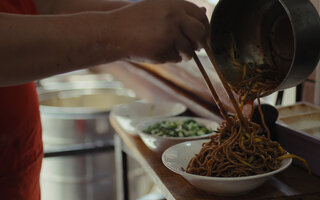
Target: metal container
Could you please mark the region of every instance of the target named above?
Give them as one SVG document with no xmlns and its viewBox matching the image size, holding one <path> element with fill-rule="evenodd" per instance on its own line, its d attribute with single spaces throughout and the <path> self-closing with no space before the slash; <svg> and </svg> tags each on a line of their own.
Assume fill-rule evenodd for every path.
<svg viewBox="0 0 320 200">
<path fill-rule="evenodd" d="M 241 80 L 242 73 L 231 63 L 233 40 L 236 45 L 238 56 L 247 63 L 253 62 L 257 64 L 261 64 L 271 62 L 277 66 L 279 73 L 285 74 L 284 78 L 274 91 L 292 87 L 297 85 L 307 79 L 307 78 L 316 67 L 320 56 L 320 19 L 317 11 L 308 0 L 220 0 L 216 6 L 211 19 L 211 46 L 215 58 L 228 82 L 232 84 Z"/>
<path fill-rule="evenodd" d="M 104 153 L 100 153 L 72 156 L 59 157 L 45 158 L 43 161 L 40 180 L 41 182 L 41 194 L 43 200 L 62 200 L 66 199 L 71 200 L 103 200 L 107 199 L 116 200 L 115 176 L 114 157 L 114 152 L 108 152 Z M 45 148 L 49 148 L 47 144 Z"/>
<path fill-rule="evenodd" d="M 56 145 L 78 144 L 88 142 L 92 142 L 99 140 L 112 139 L 113 130 L 109 124 L 108 118 L 111 109 L 117 105 L 131 102 L 137 99 L 131 90 L 115 88 L 102 88 L 94 86 L 91 88 L 81 88 L 75 86 L 66 90 L 62 90 L 46 91 L 39 90 L 40 109 L 43 129 L 43 140 L 45 144 Z"/>
<path fill-rule="evenodd" d="M 71 72 L 59 75 L 54 76 L 40 80 L 38 82 L 39 87 L 40 87 L 47 90 L 55 90 L 61 88 L 66 89 L 70 89 L 75 88 L 75 86 L 78 88 L 91 88 L 99 86 L 101 88 L 106 87 L 111 88 L 109 87 L 118 88 L 122 88 L 123 86 L 121 82 L 114 80 L 113 76 L 110 74 L 102 73 L 104 74 L 94 74 L 90 73 L 89 74 L 87 70 L 78 70 L 80 71 Z"/>
<path fill-rule="evenodd" d="M 137 100 L 133 92 L 129 90 L 120 88 L 103 88 L 98 85 L 91 87 L 82 88 L 75 85 L 73 88 L 64 89 L 46 90 L 39 89 L 39 95 L 41 118 L 42 122 L 44 147 L 45 151 L 54 148 L 65 147 L 71 145 L 96 143 L 99 141 L 107 141 L 112 140 L 114 131 L 109 123 L 109 118 L 110 110 L 115 106 L 119 104 L 131 102 Z M 58 200 L 62 199 L 75 200 L 90 200 L 115 199 L 115 181 L 114 152 L 107 152 L 103 153 L 85 154 L 80 155 L 44 158 L 41 174 L 42 199 L 47 200 Z"/>
</svg>

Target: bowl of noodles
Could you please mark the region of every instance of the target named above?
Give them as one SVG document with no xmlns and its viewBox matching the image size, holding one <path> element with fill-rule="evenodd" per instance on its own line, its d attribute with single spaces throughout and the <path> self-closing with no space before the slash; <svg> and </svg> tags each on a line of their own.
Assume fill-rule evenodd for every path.
<svg viewBox="0 0 320 200">
<path fill-rule="evenodd" d="M 191 169 L 196 167 L 191 165 L 192 162 L 194 162 L 195 155 L 199 155 L 202 153 L 198 153 L 204 148 L 204 144 L 210 143 L 210 140 L 206 139 L 202 140 L 189 141 L 174 145 L 163 152 L 162 157 L 162 161 L 165 166 L 170 170 L 182 176 L 191 184 L 197 188 L 213 194 L 224 196 L 235 196 L 244 194 L 249 192 L 260 186 L 274 175 L 286 169 L 292 163 L 292 158 L 286 158 L 281 160 L 277 169 L 264 173 L 253 175 L 234 177 L 231 173 L 225 177 L 218 177 L 201 175 L 190 173 L 190 171 L 202 171 L 201 166 L 197 169 Z M 215 163 L 223 168 L 226 168 L 223 165 L 223 161 Z M 234 168 L 230 167 L 229 171 L 236 171 L 238 167 Z M 222 168 L 220 174 L 223 171 Z M 208 161 L 207 165 L 210 164 Z M 211 164 L 215 165 L 216 164 L 212 163 Z"/>
</svg>

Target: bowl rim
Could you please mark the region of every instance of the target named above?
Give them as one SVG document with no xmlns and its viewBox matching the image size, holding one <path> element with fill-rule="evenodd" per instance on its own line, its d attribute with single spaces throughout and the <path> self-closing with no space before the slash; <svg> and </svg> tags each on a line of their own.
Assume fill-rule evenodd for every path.
<svg viewBox="0 0 320 200">
<path fill-rule="evenodd" d="M 155 118 L 142 121 L 135 126 L 135 128 L 138 134 L 139 135 L 143 137 L 144 136 L 152 137 L 157 139 L 176 140 L 183 140 L 183 141 L 187 139 L 189 140 L 198 139 L 204 139 L 213 135 L 217 134 L 217 133 L 213 131 L 211 133 L 199 136 L 183 137 L 169 137 L 159 136 L 145 133 L 138 127 L 140 127 L 148 123 L 154 122 L 154 123 L 159 121 L 168 120 L 173 121 L 177 119 L 190 119 L 206 121 L 212 123 L 216 123 L 218 128 L 219 124 L 213 120 L 212 120 L 205 118 L 200 117 L 184 116 L 173 116 L 171 117 L 167 117 Z"/>
<path fill-rule="evenodd" d="M 282 160 L 282 162 L 285 162 L 284 165 L 280 166 L 278 169 L 271 171 L 267 173 L 260 174 L 248 176 L 236 177 L 218 177 L 204 176 L 187 173 L 188 172 L 178 170 L 178 169 L 172 167 L 166 162 L 165 161 L 165 154 L 169 151 L 175 148 L 179 145 L 182 146 L 186 145 L 186 143 L 201 143 L 209 141 L 208 139 L 204 140 L 196 140 L 183 142 L 172 146 L 168 148 L 162 153 L 161 158 L 162 162 L 166 167 L 168 169 L 184 177 L 188 176 L 191 177 L 198 179 L 208 180 L 215 181 L 242 181 L 256 179 L 271 176 L 280 172 L 284 170 L 289 167 L 292 162 L 292 158 L 287 158 Z"/>
<path fill-rule="evenodd" d="M 170 101 L 160 102 L 162 101 L 156 102 L 147 102 L 139 100 L 124 104 L 120 104 L 114 107 L 111 112 L 112 112 L 113 115 L 116 116 L 128 119 L 132 119 L 132 117 L 129 117 L 119 113 L 119 110 L 123 108 L 125 106 L 129 106 L 136 104 L 153 106 L 152 105 L 158 106 L 161 105 L 173 105 L 171 106 L 177 105 L 181 107 L 181 110 L 175 112 L 167 113 L 158 117 L 156 116 L 149 116 L 153 118 L 158 118 L 174 116 L 184 113 L 187 109 L 187 107 L 185 104 L 178 102 Z"/>
<path fill-rule="evenodd" d="M 64 106 L 44 105 L 43 106 L 42 101 L 50 99 L 53 97 L 58 97 L 62 94 L 67 94 L 67 98 L 70 95 L 83 96 L 94 95 L 98 95 L 102 94 L 103 95 L 110 94 L 115 96 L 124 97 L 132 100 L 133 101 L 137 100 L 138 98 L 133 92 L 132 90 L 124 88 L 106 87 L 89 87 L 85 88 L 76 87 L 72 88 L 64 88 L 52 90 L 40 89 L 38 91 L 39 107 L 40 111 L 44 113 L 47 116 L 70 116 L 77 115 L 89 116 L 101 113 L 101 114 L 110 113 L 113 108 L 117 106 L 123 104 L 117 104 L 110 108 L 81 107 L 77 106 L 77 107 Z"/>
</svg>

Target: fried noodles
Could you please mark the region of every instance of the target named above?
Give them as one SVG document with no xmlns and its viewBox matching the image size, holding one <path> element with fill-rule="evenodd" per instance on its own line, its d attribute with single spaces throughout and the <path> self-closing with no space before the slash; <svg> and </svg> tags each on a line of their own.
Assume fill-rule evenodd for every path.
<svg viewBox="0 0 320 200">
<path fill-rule="evenodd" d="M 202 144 L 202 148 L 199 153 L 194 156 L 189 162 L 185 172 L 203 176 L 222 177 L 238 177 L 254 175 L 266 173 L 275 170 L 279 168 L 283 159 L 288 158 L 296 158 L 303 162 L 310 171 L 307 162 L 303 159 L 295 155 L 286 152 L 279 143 L 270 139 L 270 132 L 264 120 L 260 102 L 260 96 L 265 95 L 271 92 L 279 82 L 280 78 L 275 69 L 266 65 L 244 64 L 236 60 L 235 55 L 235 51 L 232 54 L 232 63 L 243 71 L 242 81 L 230 87 L 239 95 L 239 102 L 241 110 L 245 104 L 252 103 L 256 97 L 258 101 L 258 107 L 264 129 L 257 123 L 252 122 L 250 119 L 246 118 L 246 127 L 242 124 L 237 116 L 229 116 L 229 120 L 222 123 L 218 129 L 216 134 L 210 137 L 210 141 Z M 265 128 L 267 136 L 263 134 Z"/>
</svg>

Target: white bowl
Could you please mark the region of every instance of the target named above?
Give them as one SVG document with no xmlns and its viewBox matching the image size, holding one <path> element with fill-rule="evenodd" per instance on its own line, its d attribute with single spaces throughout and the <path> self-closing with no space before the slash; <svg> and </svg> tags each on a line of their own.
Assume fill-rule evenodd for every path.
<svg viewBox="0 0 320 200">
<path fill-rule="evenodd" d="M 181 168 L 186 169 L 189 162 L 192 157 L 197 153 L 199 153 L 203 143 L 210 140 L 198 140 L 196 141 L 190 141 L 178 144 L 171 147 L 164 151 L 162 155 L 162 161 L 165 166 L 170 170 L 182 176 L 191 184 L 197 188 L 205 191 L 219 195 L 226 196 L 234 196 L 244 194 L 260 186 L 261 185 L 275 174 L 280 172 L 287 168 L 291 164 L 292 160 L 291 158 L 285 159 L 283 160 L 279 169 L 263 174 L 241 177 L 211 177 L 196 175 L 184 172 Z"/>
<path fill-rule="evenodd" d="M 113 109 L 112 108 L 111 114 L 119 124 L 123 128 L 130 134 L 137 135 L 137 130 L 136 132 L 135 126 L 142 121 L 152 118 L 166 117 L 175 116 L 184 113 L 187 109 L 185 105 L 180 103 L 172 102 L 165 102 L 149 103 L 138 101 L 127 104 L 124 104 L 117 106 Z"/>
<path fill-rule="evenodd" d="M 194 117 L 182 116 L 176 116 L 178 117 L 161 118 L 153 119 L 145 121 L 142 122 L 137 125 L 136 130 L 140 137 L 149 149 L 157 153 L 161 153 L 169 147 L 179 143 L 191 140 L 196 140 L 208 138 L 212 135 L 217 133 L 213 132 L 205 135 L 188 137 L 170 137 L 158 136 L 145 133 L 142 131 L 144 130 L 148 127 L 162 121 L 172 121 L 192 119 L 199 123 L 203 124 L 206 128 L 214 131 L 215 129 L 216 131 L 219 126 L 219 124 L 215 121 L 203 118 Z"/>
</svg>

